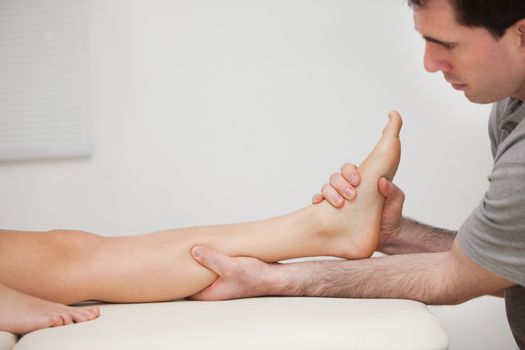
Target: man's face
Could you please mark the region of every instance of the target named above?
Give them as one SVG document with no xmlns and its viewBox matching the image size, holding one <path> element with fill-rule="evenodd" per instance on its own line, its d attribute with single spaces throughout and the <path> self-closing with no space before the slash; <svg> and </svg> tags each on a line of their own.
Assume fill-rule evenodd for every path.
<svg viewBox="0 0 525 350">
<path fill-rule="evenodd" d="M 424 60 L 425 69 L 430 72 L 443 72 L 444 77 L 455 89 L 463 91 L 466 97 L 471 101 L 477 103 L 491 103 L 510 96 L 525 99 L 525 58 L 515 27 L 509 28 L 503 37 L 497 41 L 486 29 L 477 27 L 472 28 L 458 24 L 454 16 L 454 12 L 447 0 L 429 0 L 425 7 L 414 7 L 414 21 L 416 30 L 423 36 L 426 41 Z"/>
</svg>

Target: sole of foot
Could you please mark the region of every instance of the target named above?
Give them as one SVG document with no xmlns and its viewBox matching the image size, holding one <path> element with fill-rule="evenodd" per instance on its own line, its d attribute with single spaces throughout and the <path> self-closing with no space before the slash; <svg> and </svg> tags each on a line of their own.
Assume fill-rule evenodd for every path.
<svg viewBox="0 0 525 350">
<path fill-rule="evenodd" d="M 356 188 L 358 195 L 354 200 L 345 202 L 342 208 L 335 208 L 325 201 L 319 204 L 324 207 L 326 217 L 329 222 L 330 234 L 337 235 L 333 245 L 334 255 L 340 257 L 350 259 L 358 259 L 370 257 L 377 247 L 379 236 L 384 198 L 378 189 L 379 178 L 384 177 L 392 181 L 399 165 L 401 152 L 401 145 L 399 136 L 402 125 L 402 118 L 398 112 L 392 110 L 389 114 L 389 120 L 383 131 L 381 138 L 374 148 L 358 168 L 361 176 L 361 184 Z"/>
</svg>

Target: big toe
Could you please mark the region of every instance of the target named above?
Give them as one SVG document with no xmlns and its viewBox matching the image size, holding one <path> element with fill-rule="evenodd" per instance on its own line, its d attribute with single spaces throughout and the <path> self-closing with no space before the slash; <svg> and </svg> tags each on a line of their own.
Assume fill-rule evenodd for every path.
<svg viewBox="0 0 525 350">
<path fill-rule="evenodd" d="M 88 311 L 92 317 L 91 319 L 96 318 L 100 316 L 100 311 L 99 307 L 95 306 L 90 306 L 92 307 L 86 307 L 86 311 Z"/>
<path fill-rule="evenodd" d="M 387 124 L 383 130 L 383 137 L 388 137 L 390 138 L 399 137 L 400 132 L 402 125 L 402 119 L 400 114 L 396 111 L 392 111 L 388 113 L 389 119 L 389 120 Z"/>
</svg>

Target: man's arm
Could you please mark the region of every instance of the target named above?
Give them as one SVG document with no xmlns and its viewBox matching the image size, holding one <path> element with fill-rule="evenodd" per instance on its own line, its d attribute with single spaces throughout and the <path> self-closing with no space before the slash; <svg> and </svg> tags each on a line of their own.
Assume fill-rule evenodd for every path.
<svg viewBox="0 0 525 350">
<path fill-rule="evenodd" d="M 378 249 L 380 252 L 391 255 L 399 254 L 420 253 L 445 252 L 449 251 L 452 247 L 456 235 L 455 231 L 434 227 L 421 223 L 413 219 L 407 217 L 403 217 L 401 223 L 399 232 L 392 236 L 383 236 Z"/>
<path fill-rule="evenodd" d="M 378 189 L 385 197 L 382 219 L 381 229 L 377 251 L 390 255 L 418 253 L 433 253 L 450 251 L 456 236 L 456 232 L 427 225 L 406 217 L 402 217 L 402 212 L 405 196 L 402 190 L 385 178 L 381 178 L 378 184 Z M 353 200 L 356 196 L 354 187 L 359 185 L 360 177 L 357 167 L 350 163 L 343 165 L 340 172 L 332 175 L 329 183 L 324 185 L 320 194 L 315 195 L 312 200 L 313 204 L 326 200 L 335 207 L 340 207 L 344 205 L 344 201 L 339 202 L 335 200 L 336 196 L 343 196 L 347 187 L 352 189 L 353 197 L 345 196 L 346 200 Z M 503 297 L 503 290 L 490 293 L 495 296 Z"/>
<path fill-rule="evenodd" d="M 219 277 L 211 286 L 192 297 L 199 300 L 218 300 L 268 295 L 363 298 L 397 298 L 417 300 L 429 304 L 457 304 L 478 296 L 496 292 L 515 284 L 484 269 L 470 260 L 463 252 L 456 240 L 449 252 L 395 255 L 361 260 L 345 261 L 318 261 L 287 264 L 267 264 L 252 258 L 233 258 L 225 256 L 204 247 L 197 247 L 192 250 L 197 261 L 217 273 Z"/>
</svg>

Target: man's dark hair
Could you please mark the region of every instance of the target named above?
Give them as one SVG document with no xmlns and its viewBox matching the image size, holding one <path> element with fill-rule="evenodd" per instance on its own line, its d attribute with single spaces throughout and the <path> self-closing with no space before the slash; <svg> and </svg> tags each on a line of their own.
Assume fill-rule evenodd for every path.
<svg viewBox="0 0 525 350">
<path fill-rule="evenodd" d="M 456 19 L 459 24 L 471 27 L 482 27 L 486 29 L 497 39 L 501 38 L 505 34 L 506 30 L 519 20 L 525 17 L 525 0 L 447 0 L 455 12 Z M 410 7 L 424 7 L 428 0 L 407 0 Z"/>
</svg>

